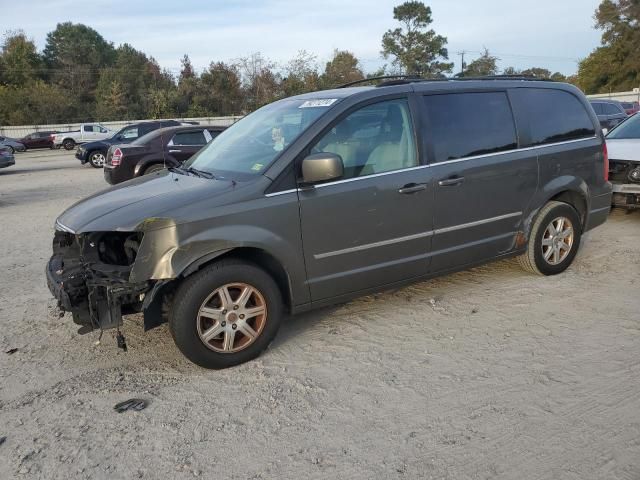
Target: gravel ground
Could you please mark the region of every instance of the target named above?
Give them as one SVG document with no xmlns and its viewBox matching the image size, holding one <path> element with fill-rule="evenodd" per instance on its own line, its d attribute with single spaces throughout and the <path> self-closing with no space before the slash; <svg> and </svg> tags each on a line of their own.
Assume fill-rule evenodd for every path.
<svg viewBox="0 0 640 480">
<path fill-rule="evenodd" d="M 223 371 L 206 371 L 187 362 L 176 349 L 165 326 L 143 334 L 141 316 L 126 317 L 124 328 L 130 351 L 120 352 L 110 331 L 97 346 L 97 334 L 79 335 L 69 316 L 58 318 L 42 272 L 50 253 L 54 219 L 66 206 L 105 186 L 101 171 L 79 165 L 71 153 L 44 151 L 17 155 L 17 165 L 0 171 L 0 241 L 4 254 L 0 258 L 0 432 L 0 478 L 74 479 L 79 478 L 318 478 L 577 479 L 640 479 L 640 212 L 627 215 L 616 210 L 605 225 L 586 235 L 575 263 L 565 274 L 550 278 L 530 276 L 508 260 L 289 319 L 269 351 L 256 361 Z M 113 404 L 137 396 L 150 401 L 144 411 L 115 413 Z"/>
</svg>

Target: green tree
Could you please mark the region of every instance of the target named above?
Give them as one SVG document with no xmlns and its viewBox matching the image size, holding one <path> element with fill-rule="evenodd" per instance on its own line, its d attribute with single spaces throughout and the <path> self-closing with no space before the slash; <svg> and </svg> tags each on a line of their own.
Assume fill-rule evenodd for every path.
<svg viewBox="0 0 640 480">
<path fill-rule="evenodd" d="M 281 87 L 283 96 L 290 96 L 317 90 L 319 89 L 320 78 L 318 74 L 317 57 L 301 49 L 293 59 L 288 62 L 284 69 L 285 77 L 282 81 Z"/>
<path fill-rule="evenodd" d="M 98 92 L 96 106 L 96 117 L 102 121 L 107 121 L 125 119 L 129 116 L 127 96 L 124 90 L 122 83 L 116 79 L 110 79 L 106 76 L 102 76 Z"/>
<path fill-rule="evenodd" d="M 496 75 L 498 72 L 497 61 L 500 60 L 496 57 L 491 55 L 488 49 L 485 48 L 481 56 L 467 65 L 462 76 L 472 77 L 477 76 L 487 76 Z"/>
<path fill-rule="evenodd" d="M 42 73 L 42 60 L 38 53 L 35 45 L 33 41 L 27 38 L 23 31 L 6 32 L 2 46 L 0 56 L 0 81 L 6 85 L 23 86 L 32 82 L 38 78 Z"/>
<path fill-rule="evenodd" d="M 195 102 L 203 107 L 207 115 L 214 115 L 221 116 L 238 114 L 242 109 L 242 103 L 243 97 L 240 76 L 237 66 L 233 65 L 229 65 L 223 62 L 211 63 L 208 69 L 200 77 L 199 87 Z"/>
<path fill-rule="evenodd" d="M 280 75 L 275 71 L 276 65 L 272 62 L 264 57 L 260 52 L 256 52 L 247 57 L 239 58 L 237 63 L 242 79 L 244 96 L 243 109 L 244 112 L 250 112 L 264 105 L 273 101 L 281 96 L 281 88 L 280 90 L 281 79 Z"/>
<path fill-rule="evenodd" d="M 580 62 L 577 78 L 577 84 L 587 93 L 597 93 L 620 90 L 628 90 L 640 86 L 640 2 L 636 0 L 603 0 L 595 12 L 596 28 L 602 30 L 601 46 L 596 49 L 586 58 Z"/>
<path fill-rule="evenodd" d="M 392 64 L 400 69 L 405 73 L 436 77 L 452 71 L 453 63 L 443 62 L 448 59 L 448 52 L 446 48 L 447 38 L 436 34 L 433 29 L 429 29 L 429 25 L 433 22 L 431 9 L 423 3 L 418 1 L 408 1 L 394 8 L 394 19 L 401 23 L 402 27 L 387 31 L 384 35 L 382 41 L 382 54 L 384 58 L 392 57 Z"/>
<path fill-rule="evenodd" d="M 351 82 L 363 79 L 364 75 L 357 58 L 352 52 L 344 50 L 335 49 L 331 60 L 326 63 L 325 68 L 320 80 L 321 85 L 325 88 L 334 88 L 340 85 Z"/>
</svg>

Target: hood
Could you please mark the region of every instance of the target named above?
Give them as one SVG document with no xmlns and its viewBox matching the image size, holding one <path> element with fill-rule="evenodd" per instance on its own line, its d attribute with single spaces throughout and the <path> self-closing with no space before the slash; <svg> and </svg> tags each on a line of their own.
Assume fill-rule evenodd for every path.
<svg viewBox="0 0 640 480">
<path fill-rule="evenodd" d="M 640 162 L 640 139 L 611 139 L 607 138 L 606 141 L 609 160 L 616 160 L 635 161 Z"/>
<path fill-rule="evenodd" d="M 234 189 L 233 182 L 226 180 L 216 180 L 178 174 L 166 171 L 156 175 L 145 176 L 131 180 L 95 194 L 76 203 L 61 214 L 56 222 L 76 233 L 96 231 L 134 231 L 143 222 L 151 217 L 170 218 L 172 211 L 206 198 L 209 199 Z"/>
</svg>

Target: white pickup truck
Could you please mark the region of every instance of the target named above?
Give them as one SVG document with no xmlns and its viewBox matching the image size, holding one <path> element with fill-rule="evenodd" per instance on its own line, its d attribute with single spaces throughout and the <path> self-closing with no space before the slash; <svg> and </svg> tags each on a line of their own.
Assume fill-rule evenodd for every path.
<svg viewBox="0 0 640 480">
<path fill-rule="evenodd" d="M 93 123 L 86 124 L 82 124 L 79 130 L 58 133 L 53 136 L 53 143 L 55 148 L 60 148 L 60 145 L 67 150 L 72 150 L 76 145 L 93 141 L 105 139 L 113 135 L 115 133 L 99 124 Z"/>
</svg>

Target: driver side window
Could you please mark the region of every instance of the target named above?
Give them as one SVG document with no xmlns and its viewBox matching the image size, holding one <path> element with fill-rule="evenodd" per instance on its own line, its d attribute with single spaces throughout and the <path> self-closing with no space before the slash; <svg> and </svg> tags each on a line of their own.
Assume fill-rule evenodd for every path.
<svg viewBox="0 0 640 480">
<path fill-rule="evenodd" d="M 403 169 L 418 165 L 410 110 L 406 99 L 395 99 L 365 106 L 350 114 L 338 123 L 312 148 L 311 153 L 325 152 L 339 155 L 342 159 L 344 167 L 344 179 Z"/>
</svg>

